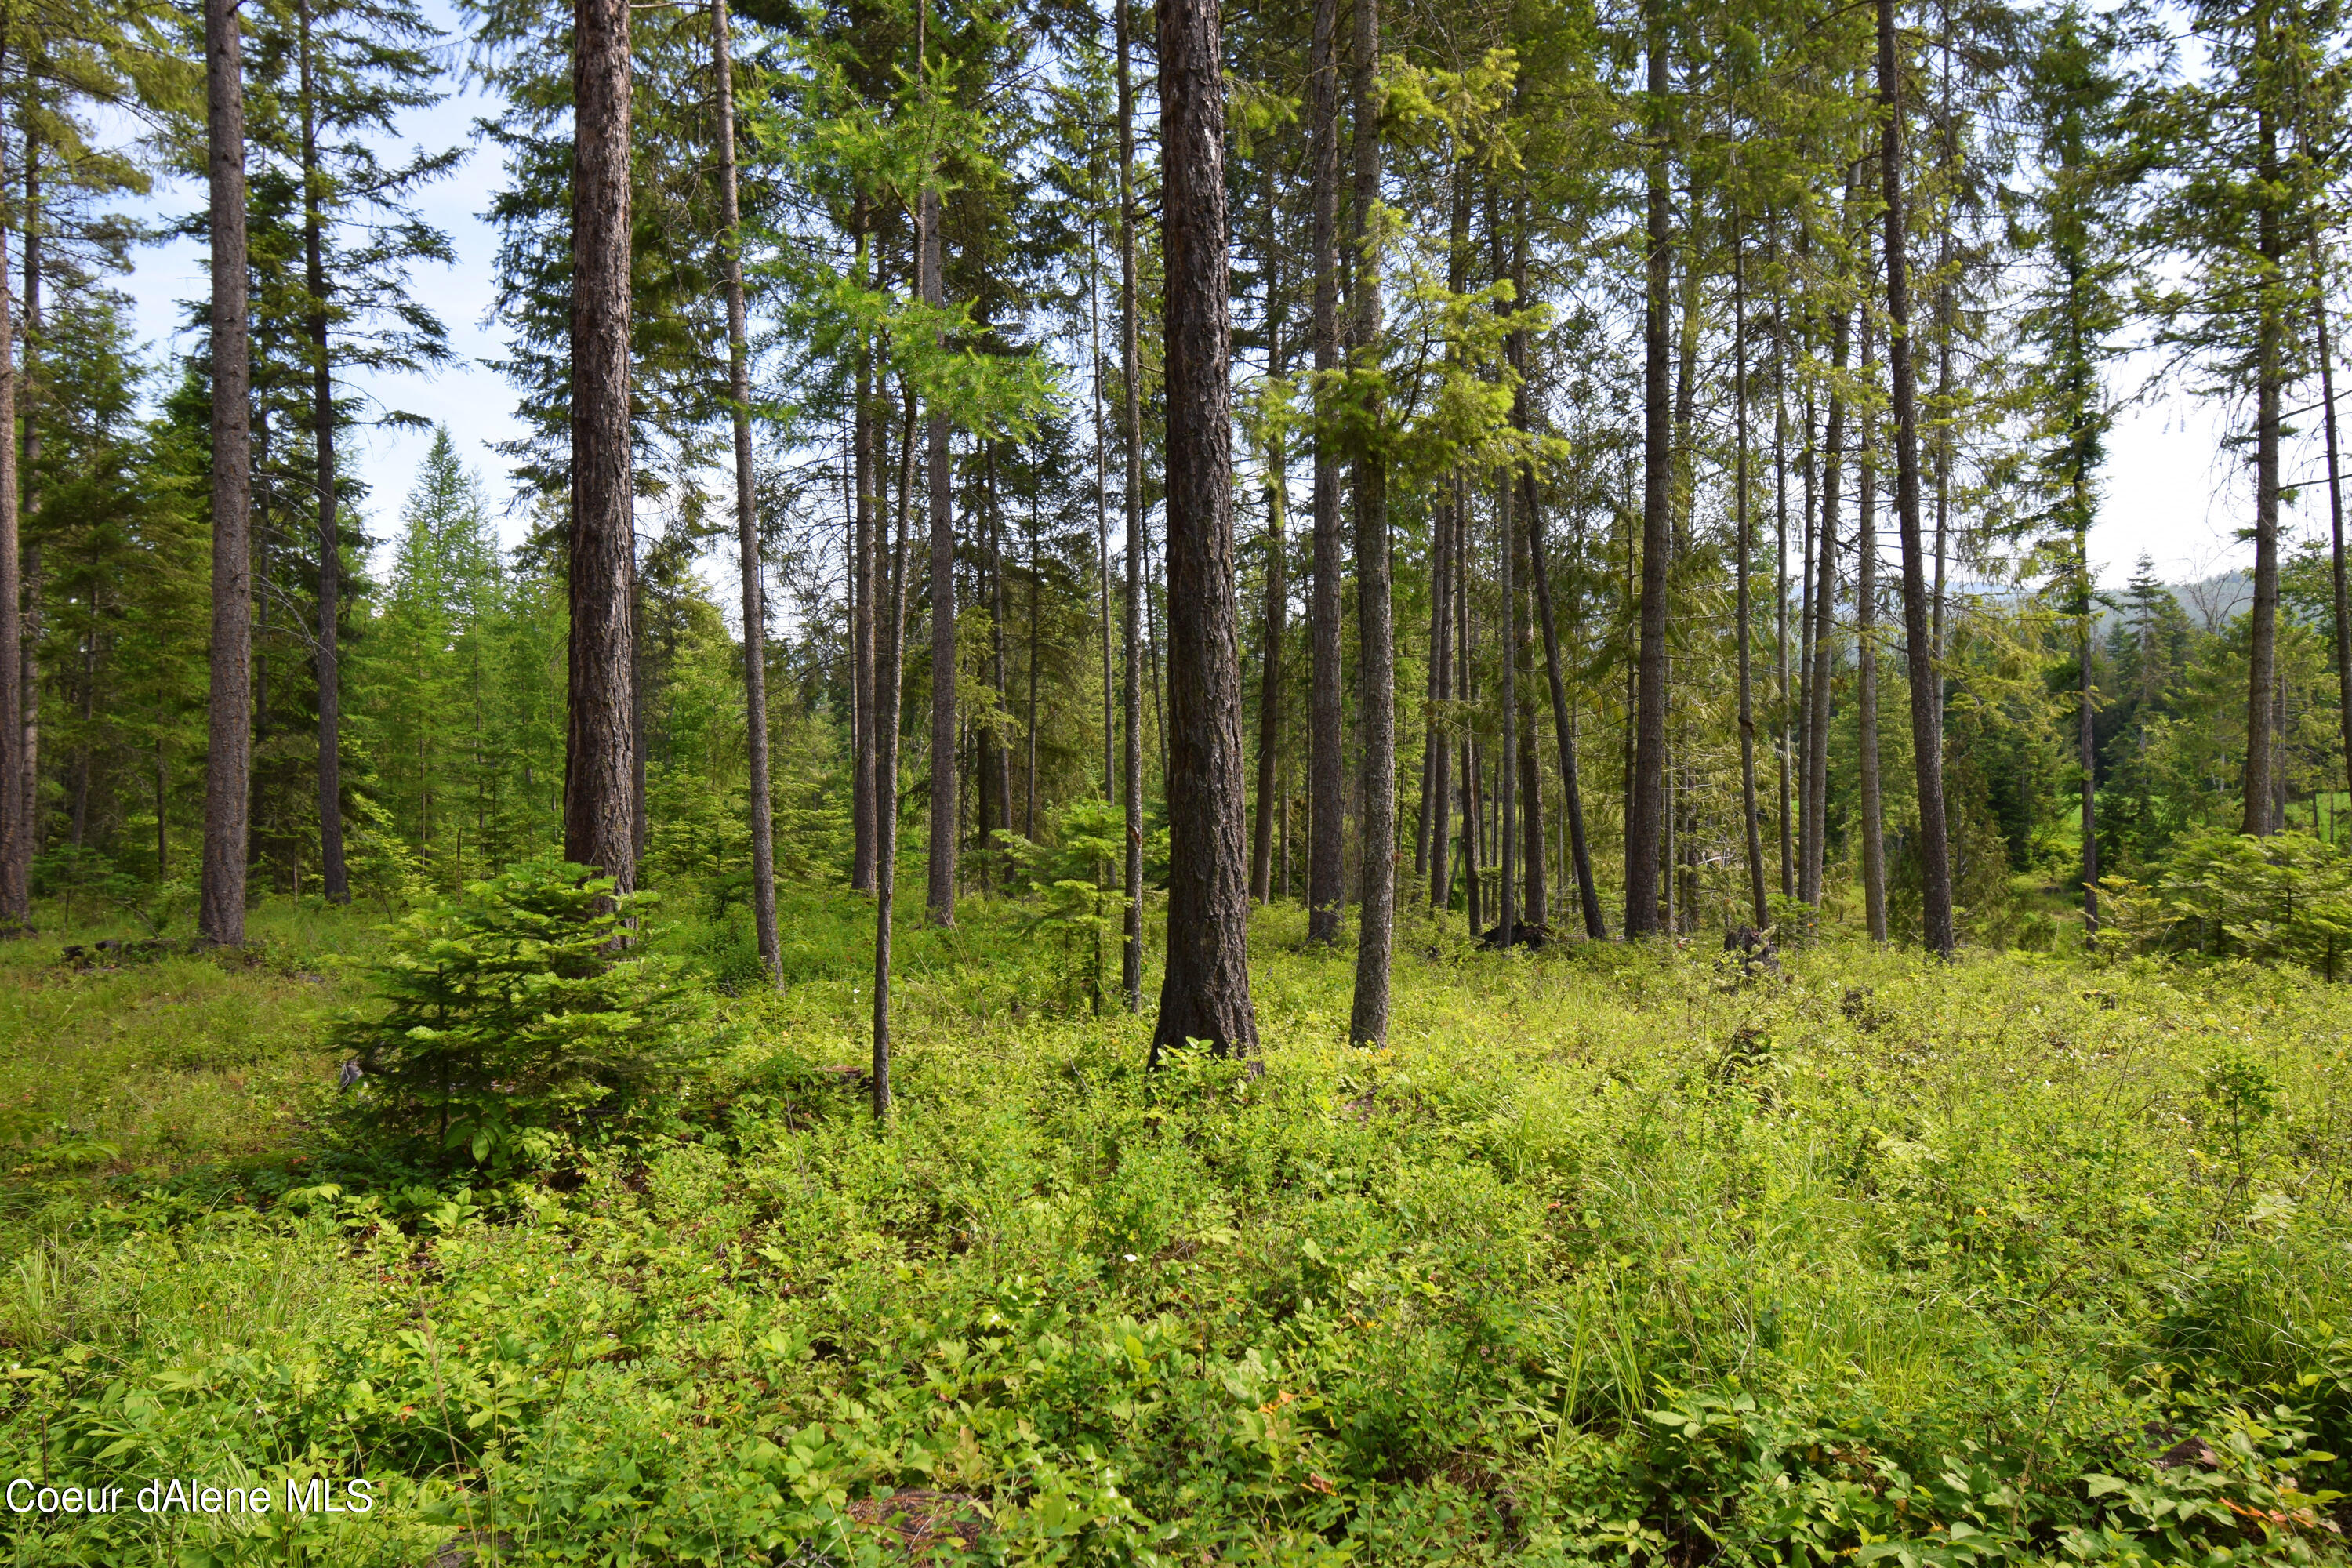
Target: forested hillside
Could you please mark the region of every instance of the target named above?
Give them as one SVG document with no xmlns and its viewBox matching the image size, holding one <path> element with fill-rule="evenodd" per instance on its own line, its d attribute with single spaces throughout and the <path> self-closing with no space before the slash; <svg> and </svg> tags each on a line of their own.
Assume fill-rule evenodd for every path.
<svg viewBox="0 0 2352 1568">
<path fill-rule="evenodd" d="M 0 1461 L 13 1563 L 1074 1563 L 2342 1562 L 2352 1477 L 2347 973 L 2352 957 L 2352 668 L 2335 371 L 2352 130 L 2346 16 L 2327 0 L 1347 4 L 467 0 L 446 29 L 413 0 L 17 0 L 0 20 Z M 2223 436 L 2191 515 L 2252 519 L 2216 574 L 2158 570 L 2158 523 L 2106 500 L 2126 405 L 2161 390 L 2204 402 Z M 430 192 L 470 181 L 497 239 L 493 321 L 520 431 L 486 468 L 434 378 L 457 364 Z M 179 336 L 142 342 L 124 279 L 142 247 L 175 237 L 210 262 Z M 431 441 L 407 494 L 369 487 L 384 431 Z"/>
</svg>

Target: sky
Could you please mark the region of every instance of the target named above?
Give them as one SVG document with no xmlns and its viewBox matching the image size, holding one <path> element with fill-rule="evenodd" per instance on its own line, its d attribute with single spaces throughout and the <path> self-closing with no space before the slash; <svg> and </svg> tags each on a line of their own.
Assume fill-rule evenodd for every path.
<svg viewBox="0 0 2352 1568">
<path fill-rule="evenodd" d="M 2118 395 L 2135 395 L 2111 435 L 2092 551 L 2103 583 L 2119 586 L 2145 553 L 2166 580 L 2183 584 L 2249 564 L 2252 549 L 2234 536 L 2251 521 L 2251 471 L 2236 455 L 2222 451 L 2225 411 L 2191 395 L 2185 377 L 2164 377 L 2153 355 L 2140 354 L 2117 365 L 2112 380 Z M 512 388 L 483 362 L 500 356 L 505 337 L 490 315 L 497 237 L 481 216 L 502 176 L 496 153 L 482 146 L 472 122 L 492 106 L 470 88 L 430 110 L 409 111 L 392 129 L 386 140 L 405 146 L 476 148 L 453 175 L 424 191 L 422 215 L 451 236 L 457 265 L 421 269 L 418 291 L 446 321 L 459 362 L 434 376 L 353 377 L 352 387 L 378 403 L 447 425 L 465 461 L 483 477 L 509 544 L 520 541 L 523 520 L 509 510 L 510 465 L 494 447 L 521 432 Z M 156 348 L 186 349 L 187 302 L 203 299 L 207 285 L 205 250 L 193 240 L 176 240 L 142 248 L 123 287 L 133 299 L 140 336 Z M 347 437 L 359 474 L 368 483 L 367 529 L 379 541 L 388 536 L 432 438 L 427 434 L 374 430 Z M 2284 520 L 2286 542 L 2326 530 L 2325 489 L 2315 481 Z M 160 184 L 148 204 L 150 216 L 184 214 L 203 200 L 194 181 Z M 2316 441 L 2308 437 L 2289 451 L 2284 468 L 2288 479 L 2317 480 L 2321 470 Z M 446 0 L 427 0 L 426 13 L 446 28 L 455 20 Z"/>
</svg>

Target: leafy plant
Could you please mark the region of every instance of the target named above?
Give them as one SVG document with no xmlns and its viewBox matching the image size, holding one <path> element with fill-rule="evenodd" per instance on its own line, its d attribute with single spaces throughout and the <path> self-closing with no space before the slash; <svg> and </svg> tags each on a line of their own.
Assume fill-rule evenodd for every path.
<svg viewBox="0 0 2352 1568">
<path fill-rule="evenodd" d="M 398 923 L 390 951 L 371 968 L 385 1009 L 374 1017 L 349 1019 L 335 1034 L 365 1077 L 356 1113 L 365 1124 L 435 1161 L 456 1156 L 497 1172 L 542 1160 L 559 1131 L 575 1126 L 592 1111 L 610 1113 L 662 1077 L 689 1066 L 702 1047 L 705 1005 L 677 961 L 629 947 L 626 923 L 652 903 L 647 892 L 614 897 L 612 881 L 569 862 L 541 861 L 467 886 L 458 895 Z"/>
</svg>

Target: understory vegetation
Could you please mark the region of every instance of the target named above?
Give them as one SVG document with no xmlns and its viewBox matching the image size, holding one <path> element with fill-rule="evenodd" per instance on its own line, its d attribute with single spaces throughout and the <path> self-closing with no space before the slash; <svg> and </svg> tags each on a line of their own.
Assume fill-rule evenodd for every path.
<svg viewBox="0 0 2352 1568">
<path fill-rule="evenodd" d="M 650 968 L 589 995 L 577 1016 L 694 1048 L 640 1061 L 630 1095 L 547 1092 L 544 1133 L 429 1142 L 398 1130 L 390 1076 L 337 1084 L 355 1029 L 421 1017 L 422 972 L 487 973 L 532 898 L 527 871 L 402 927 L 363 913 L 272 901 L 240 953 L 95 946 L 113 927 L 0 945 L 0 1475 L 126 1489 L 120 1512 L 71 1519 L 10 1513 L 5 1562 L 47 1563 L 802 1563 L 2174 1562 L 2341 1561 L 2352 1409 L 2352 1018 L 2317 974 L 2228 961 L 1965 951 L 1949 963 L 1832 935 L 1750 976 L 1706 944 L 1591 944 L 1496 954 L 1408 919 L 1387 1048 L 1346 1044 L 1352 952 L 1307 947 L 1300 910 L 1260 910 L 1251 935 L 1263 1051 L 1256 1063 L 1179 1056 L 1147 1079 L 1148 1019 L 1098 1007 L 1088 904 L 1046 931 L 1034 903 L 970 899 L 960 929 L 901 931 L 896 1111 L 877 1129 L 862 1096 L 869 903 L 841 892 L 785 890 L 783 994 L 752 984 L 739 919 L 645 909 Z M 139 1512 L 131 1488 L 166 1479 L 272 1489 L 269 1513 Z M 368 1514 L 286 1509 L 285 1484 L 372 1480 Z"/>
</svg>

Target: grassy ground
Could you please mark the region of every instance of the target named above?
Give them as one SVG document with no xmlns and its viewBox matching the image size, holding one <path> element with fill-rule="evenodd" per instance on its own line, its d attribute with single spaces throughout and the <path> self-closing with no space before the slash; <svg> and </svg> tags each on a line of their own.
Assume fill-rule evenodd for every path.
<svg viewBox="0 0 2352 1568">
<path fill-rule="evenodd" d="M 2284 974 L 1978 952 L 1945 968 L 1833 940 L 1745 984 L 1706 948 L 1482 955 L 1432 930 L 1407 932 L 1390 1049 L 1343 1044 L 1352 957 L 1302 952 L 1299 918 L 1269 912 L 1253 933 L 1265 1072 L 1183 1059 L 1148 1085 L 1141 1021 L 1087 1016 L 1089 936 L 977 902 L 959 931 L 904 933 L 898 1119 L 877 1135 L 846 1067 L 864 1058 L 865 905 L 808 893 L 784 910 L 790 990 L 730 1001 L 722 1064 L 635 1124 L 583 1141 L 539 1181 L 488 1191 L 373 1163 L 341 1131 L 326 1023 L 366 996 L 367 917 L 269 908 L 252 963 L 180 955 L 79 973 L 58 956 L 95 929 L 0 948 L 0 1480 L 124 1488 L 118 1513 L 0 1516 L 10 1563 L 888 1563 L 918 1558 L 1088 1563 L 2340 1561 L 2352 1415 L 2352 1015 L 2338 992 Z M 270 1512 L 139 1511 L 137 1487 L 269 1487 Z M 746 971 L 740 932 L 689 918 L 660 939 L 729 980 Z M 367 1512 L 328 1512 L 311 1479 L 370 1482 Z"/>
</svg>

